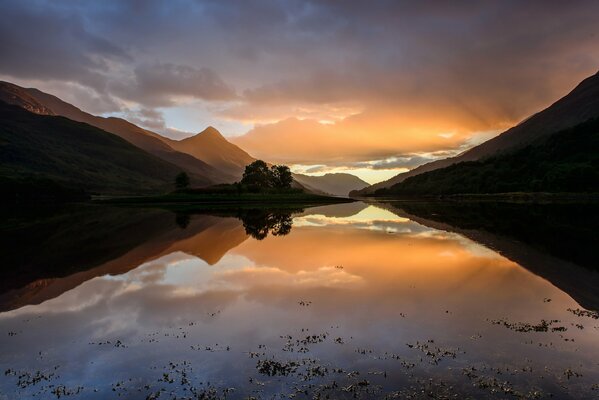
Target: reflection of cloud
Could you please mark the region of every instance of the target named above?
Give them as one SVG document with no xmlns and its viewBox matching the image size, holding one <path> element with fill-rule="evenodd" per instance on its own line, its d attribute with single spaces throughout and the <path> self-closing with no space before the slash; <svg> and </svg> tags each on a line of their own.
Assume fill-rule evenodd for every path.
<svg viewBox="0 0 599 400">
<path fill-rule="evenodd" d="M 336 268 L 333 266 L 324 266 L 313 270 L 308 271 L 304 270 L 297 271 L 292 273 L 284 270 L 272 267 L 249 267 L 241 269 L 229 270 L 216 274 L 214 278 L 217 282 L 222 283 L 231 284 L 235 287 L 245 290 L 263 286 L 285 286 L 294 287 L 294 290 L 303 287 L 332 287 L 337 286 L 348 287 L 348 285 L 354 285 L 363 281 L 361 277 Z"/>
<path fill-rule="evenodd" d="M 298 216 L 294 218 L 294 225 L 298 227 L 305 226 L 321 226 L 348 225 L 355 229 L 364 229 L 379 230 L 389 232 L 416 232 L 421 230 L 421 226 L 412 222 L 406 218 L 399 217 L 391 212 L 381 208 L 370 205 L 352 215 L 343 217 L 333 216 L 327 216 L 322 214 L 312 213 L 302 216 Z"/>
</svg>

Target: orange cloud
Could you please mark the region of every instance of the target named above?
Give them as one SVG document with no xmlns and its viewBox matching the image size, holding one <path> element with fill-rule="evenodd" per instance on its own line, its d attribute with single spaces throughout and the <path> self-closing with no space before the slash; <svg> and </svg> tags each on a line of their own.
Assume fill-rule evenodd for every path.
<svg viewBox="0 0 599 400">
<path fill-rule="evenodd" d="M 405 111 L 386 109 L 385 110 L 367 111 L 333 123 L 321 123 L 313 119 L 305 119 L 289 118 L 276 123 L 257 126 L 245 135 L 233 139 L 233 141 L 256 157 L 281 162 L 298 164 L 348 162 L 379 159 L 409 154 L 461 149 L 476 132 L 495 128 L 498 126 L 460 112 L 433 115 L 423 110 L 416 109 Z"/>
</svg>

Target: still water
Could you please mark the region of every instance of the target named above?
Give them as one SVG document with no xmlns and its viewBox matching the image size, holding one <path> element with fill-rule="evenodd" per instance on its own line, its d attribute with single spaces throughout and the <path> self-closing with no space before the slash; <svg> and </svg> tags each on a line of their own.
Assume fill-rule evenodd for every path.
<svg viewBox="0 0 599 400">
<path fill-rule="evenodd" d="M 588 267 L 594 256 L 578 252 L 567 259 L 527 240 L 496 233 L 484 225 L 452 226 L 450 214 L 393 204 L 356 203 L 291 210 L 242 210 L 180 215 L 160 210 L 82 210 L 37 218 L 29 224 L 15 223 L 4 230 L 3 269 L 19 266 L 12 272 L 4 272 L 0 305 L 0 399 L 33 398 L 129 399 L 246 398 L 561 398 L 599 399 L 599 322 L 597 311 L 597 271 Z"/>
</svg>

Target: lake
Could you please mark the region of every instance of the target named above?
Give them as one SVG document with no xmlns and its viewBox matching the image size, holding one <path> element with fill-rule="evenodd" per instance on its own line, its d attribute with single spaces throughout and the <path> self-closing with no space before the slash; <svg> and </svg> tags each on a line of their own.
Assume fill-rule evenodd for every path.
<svg viewBox="0 0 599 400">
<path fill-rule="evenodd" d="M 47 210 L 12 210 L 2 226 L 2 269 L 0 297 L 0 399 L 31 398 L 131 399 L 364 398 L 450 398 L 599 399 L 599 294 L 597 206 L 476 203 L 435 204 L 398 202 L 354 203 L 302 208 L 214 210 L 181 213 L 166 210 L 89 206 Z"/>
</svg>

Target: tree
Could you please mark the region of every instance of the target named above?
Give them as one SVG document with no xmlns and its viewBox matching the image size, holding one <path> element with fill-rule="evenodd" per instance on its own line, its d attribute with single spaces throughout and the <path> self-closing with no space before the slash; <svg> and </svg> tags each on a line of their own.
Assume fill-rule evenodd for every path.
<svg viewBox="0 0 599 400">
<path fill-rule="evenodd" d="M 246 166 L 241 181 L 242 184 L 247 185 L 254 185 L 260 188 L 267 188 L 271 186 L 271 173 L 267 164 L 261 160 L 257 160 Z"/>
<path fill-rule="evenodd" d="M 270 168 L 272 187 L 283 189 L 290 188 L 293 181 L 293 178 L 290 170 L 288 166 L 282 165 L 275 165 Z"/>
<path fill-rule="evenodd" d="M 186 172 L 181 172 L 176 176 L 175 181 L 175 185 L 177 189 L 183 189 L 188 188 L 190 184 L 190 180 L 189 177 Z"/>
</svg>

